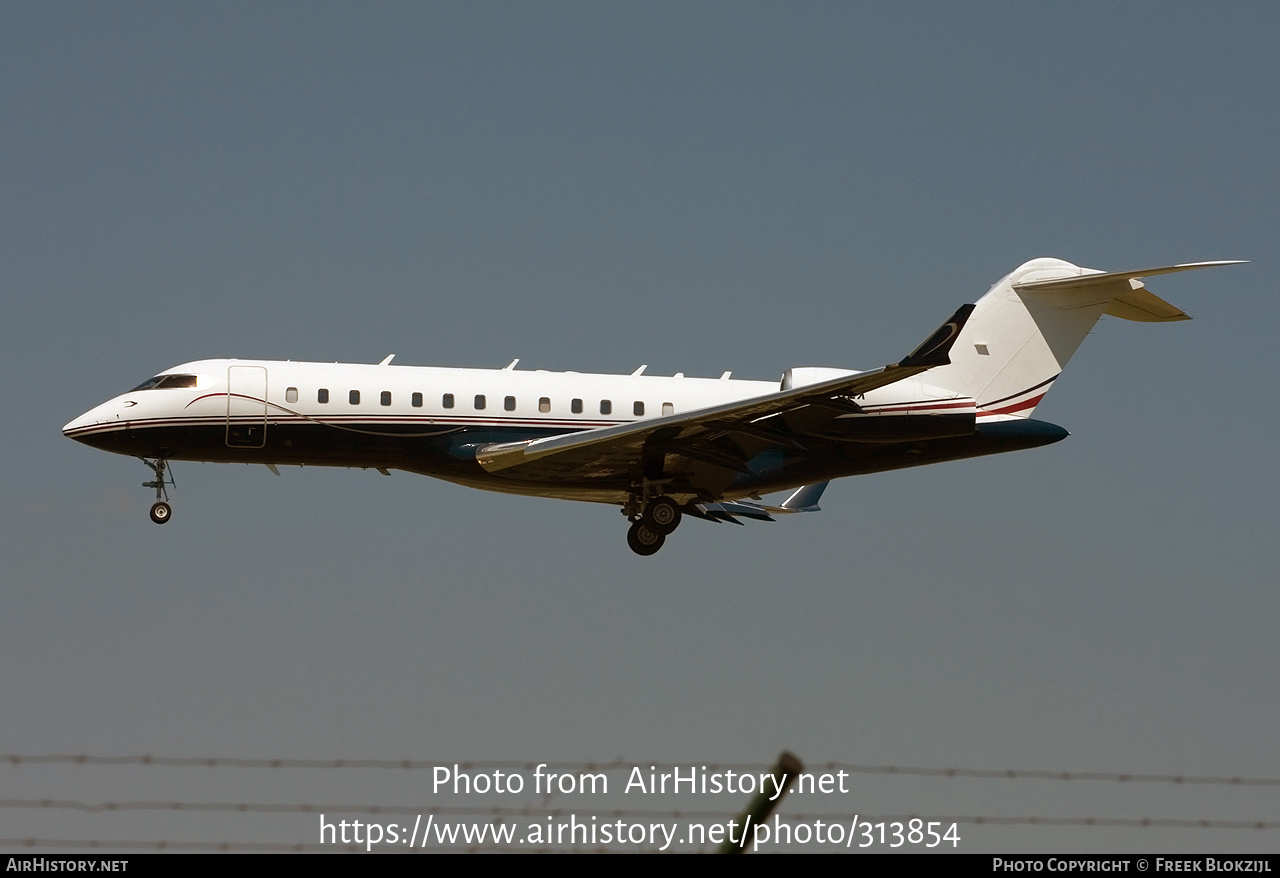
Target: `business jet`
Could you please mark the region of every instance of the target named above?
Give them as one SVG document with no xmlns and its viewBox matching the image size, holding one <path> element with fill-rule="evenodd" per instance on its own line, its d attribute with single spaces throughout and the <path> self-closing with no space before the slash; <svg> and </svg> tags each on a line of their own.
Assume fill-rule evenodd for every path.
<svg viewBox="0 0 1280 878">
<path fill-rule="evenodd" d="M 627 542 L 638 555 L 655 554 L 686 516 L 711 522 L 772 521 L 775 515 L 814 512 L 830 479 L 1036 447 L 1059 441 L 1068 431 L 1030 416 L 1102 314 L 1143 322 L 1176 322 L 1189 317 L 1145 288 L 1141 278 L 1239 262 L 1199 262 L 1128 272 L 1101 272 L 1049 257 L 1029 261 L 998 281 L 974 304 L 963 305 L 906 358 L 872 371 L 814 367 L 793 367 L 775 381 L 645 375 L 644 365 L 627 375 L 517 370 L 518 359 L 502 370 L 393 366 L 391 355 L 377 365 L 224 359 L 204 360 L 174 366 L 66 424 L 63 434 L 93 447 L 140 458 L 155 476 L 143 486 L 156 491 L 149 517 L 159 525 L 171 520 L 169 461 L 241 462 L 267 465 L 334 466 L 407 471 L 493 491 L 618 505 L 630 523 Z M 794 490 L 777 506 L 762 503 L 762 494 Z"/>
</svg>

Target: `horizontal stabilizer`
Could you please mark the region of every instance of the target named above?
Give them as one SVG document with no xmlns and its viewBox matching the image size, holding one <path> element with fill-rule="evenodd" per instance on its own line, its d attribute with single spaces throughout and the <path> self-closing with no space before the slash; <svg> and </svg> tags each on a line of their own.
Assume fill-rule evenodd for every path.
<svg viewBox="0 0 1280 878">
<path fill-rule="evenodd" d="M 1096 289 L 1103 294 L 1111 293 L 1112 298 L 1103 313 L 1135 322 L 1174 322 L 1192 319 L 1184 311 L 1155 295 L 1145 288 L 1141 278 L 1208 267 L 1241 264 L 1240 260 L 1187 263 L 1150 269 L 1120 272 L 1105 272 L 1073 267 L 1077 274 L 1066 277 L 1013 283 L 1013 288 L 1020 293 L 1084 291 Z"/>
<path fill-rule="evenodd" d="M 1192 319 L 1185 312 L 1150 292 L 1142 286 L 1141 282 L 1130 280 L 1131 286 L 1136 284 L 1138 288 L 1118 295 L 1113 299 L 1104 313 L 1108 315 L 1137 322 L 1172 322 Z"/>
<path fill-rule="evenodd" d="M 1247 260 L 1223 260 L 1180 264 L 1149 269 L 1121 272 L 1098 272 L 1088 269 L 1077 269 L 1081 274 L 1067 277 L 1014 283 L 1013 288 L 1019 292 L 1042 291 L 1081 288 L 1125 280 L 1130 280 L 1203 268 L 1247 263 Z"/>
</svg>

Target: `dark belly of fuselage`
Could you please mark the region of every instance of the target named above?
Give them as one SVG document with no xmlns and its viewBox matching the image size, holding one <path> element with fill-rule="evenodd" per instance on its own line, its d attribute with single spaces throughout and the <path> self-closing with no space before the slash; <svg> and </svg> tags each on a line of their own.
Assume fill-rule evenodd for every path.
<svg viewBox="0 0 1280 878">
<path fill-rule="evenodd" d="M 100 449 L 131 456 L 182 461 L 398 469 L 497 491 L 613 502 L 614 495 L 627 490 L 627 479 L 539 482 L 515 479 L 485 471 L 475 462 L 475 450 L 489 444 L 529 440 L 565 433 L 557 428 L 396 425 L 332 425 L 315 423 L 253 424 L 228 429 L 226 422 L 183 425 L 133 425 L 85 432 L 72 438 Z M 1046 422 L 1027 419 L 982 424 L 970 435 L 902 442 L 849 442 L 806 438 L 804 449 L 773 448 L 747 461 L 750 472 L 735 475 L 725 496 L 764 493 L 832 479 L 975 457 L 1046 445 L 1066 437 L 1068 431 Z"/>
</svg>

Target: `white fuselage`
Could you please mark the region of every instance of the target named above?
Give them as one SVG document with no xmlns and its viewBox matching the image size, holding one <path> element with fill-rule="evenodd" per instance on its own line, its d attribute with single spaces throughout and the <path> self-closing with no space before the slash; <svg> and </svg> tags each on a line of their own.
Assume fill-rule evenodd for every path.
<svg viewBox="0 0 1280 878">
<path fill-rule="evenodd" d="M 749 398 L 777 390 L 778 382 L 632 375 L 282 361 L 217 359 L 191 362 L 169 369 L 157 376 L 194 375 L 194 387 L 136 389 L 100 404 L 65 426 L 64 432 L 75 438 L 154 426 L 193 425 L 262 416 L 268 426 L 302 422 L 373 427 L 380 424 L 536 429 L 563 432 L 624 423 Z"/>
<path fill-rule="evenodd" d="M 489 475 L 474 464 L 475 449 L 488 444 L 532 439 L 670 416 L 778 392 L 777 381 L 602 374 L 506 369 L 481 369 L 255 360 L 219 359 L 190 362 L 165 370 L 143 386 L 102 403 L 65 426 L 64 434 L 96 447 L 143 458 L 403 469 L 491 490 L 615 503 L 627 493 L 616 485 L 590 484 L 590 476 L 544 484 Z M 913 413 L 936 406 L 955 406 L 956 394 L 910 379 L 868 394 L 862 403 L 867 415 Z M 799 386 L 851 370 L 795 369 L 784 376 L 783 386 Z M 757 489 L 746 482 L 725 496 L 747 496 Z M 811 476 L 801 472 L 792 481 L 799 485 Z"/>
</svg>

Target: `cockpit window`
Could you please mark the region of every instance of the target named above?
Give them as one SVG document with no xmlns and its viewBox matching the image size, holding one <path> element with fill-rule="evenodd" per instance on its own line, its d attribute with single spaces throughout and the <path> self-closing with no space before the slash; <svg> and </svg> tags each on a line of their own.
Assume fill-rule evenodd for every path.
<svg viewBox="0 0 1280 878">
<path fill-rule="evenodd" d="M 193 388 L 197 387 L 197 375 L 161 375 L 154 377 L 132 389 L 131 392 L 154 389 Z"/>
</svg>

